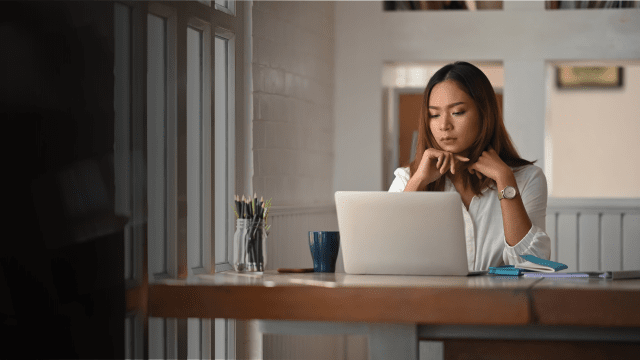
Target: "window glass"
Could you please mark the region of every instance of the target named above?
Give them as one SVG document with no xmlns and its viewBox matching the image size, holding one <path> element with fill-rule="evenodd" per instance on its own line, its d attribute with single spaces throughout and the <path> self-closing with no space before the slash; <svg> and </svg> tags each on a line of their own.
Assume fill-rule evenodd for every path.
<svg viewBox="0 0 640 360">
<path fill-rule="evenodd" d="M 193 267 L 203 267 L 202 227 L 202 200 L 200 195 L 202 191 L 202 72 L 202 32 L 188 27 L 187 32 L 187 200 L 187 215 L 188 266 L 191 276 Z"/>
<path fill-rule="evenodd" d="M 167 106 L 166 89 L 166 62 L 167 56 L 166 19 L 150 14 L 148 18 L 147 59 L 147 119 L 148 193 L 148 237 L 150 245 L 148 249 L 149 274 L 167 273 L 166 240 L 166 113 Z"/>
</svg>

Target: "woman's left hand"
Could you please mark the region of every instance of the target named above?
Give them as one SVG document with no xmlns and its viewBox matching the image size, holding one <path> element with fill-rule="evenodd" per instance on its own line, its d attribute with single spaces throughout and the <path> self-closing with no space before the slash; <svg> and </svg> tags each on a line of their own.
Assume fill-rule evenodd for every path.
<svg viewBox="0 0 640 360">
<path fill-rule="evenodd" d="M 492 179 L 497 182 L 508 177 L 513 177 L 513 172 L 509 166 L 501 160 L 498 154 L 493 148 L 489 147 L 488 151 L 484 151 L 475 163 L 468 167 L 468 171 L 472 174 L 476 174 L 480 180 L 483 175 Z"/>
</svg>

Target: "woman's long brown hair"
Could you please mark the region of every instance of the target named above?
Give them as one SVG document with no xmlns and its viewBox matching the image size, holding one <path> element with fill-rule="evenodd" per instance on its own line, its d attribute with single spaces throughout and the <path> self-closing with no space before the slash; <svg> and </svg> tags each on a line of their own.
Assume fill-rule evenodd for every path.
<svg viewBox="0 0 640 360">
<path fill-rule="evenodd" d="M 453 80 L 473 99 L 478 110 L 479 120 L 479 135 L 469 149 L 469 164 L 475 163 L 484 151 L 490 146 L 497 152 L 502 160 L 510 167 L 518 167 L 534 163 L 521 158 L 514 146 L 506 130 L 492 85 L 484 73 L 472 64 L 465 62 L 456 62 L 447 65 L 437 71 L 431 78 L 425 88 L 418 128 L 418 139 L 414 161 L 410 165 L 410 175 L 415 174 L 422 159 L 423 154 L 427 148 L 435 148 L 441 150 L 430 129 L 429 122 L 428 102 L 433 87 L 439 83 L 448 80 Z M 495 181 L 484 176 L 482 180 L 465 170 L 461 174 L 464 186 L 470 186 L 475 195 L 481 196 L 482 189 L 495 186 Z M 444 191 L 445 177 L 443 176 L 437 180 L 427 185 L 425 191 Z"/>
</svg>

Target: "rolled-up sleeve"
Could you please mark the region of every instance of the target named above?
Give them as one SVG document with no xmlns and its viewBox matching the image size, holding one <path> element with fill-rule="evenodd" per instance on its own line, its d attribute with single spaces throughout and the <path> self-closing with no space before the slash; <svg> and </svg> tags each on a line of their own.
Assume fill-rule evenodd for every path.
<svg viewBox="0 0 640 360">
<path fill-rule="evenodd" d="M 403 168 L 397 168 L 394 172 L 395 178 L 392 183 L 388 191 L 389 192 L 403 192 L 410 178 L 410 172 L 408 166 Z"/>
<path fill-rule="evenodd" d="M 545 230 L 545 224 L 547 201 L 547 183 L 545 175 L 539 167 L 533 166 L 528 169 L 527 174 L 522 174 L 518 180 L 518 185 L 523 203 L 532 225 L 528 233 L 514 246 L 510 246 L 503 237 L 504 246 L 503 257 L 504 263 L 508 265 L 516 265 L 524 261 L 519 255 L 530 254 L 540 258 L 549 260 L 551 253 L 550 239 Z"/>
</svg>

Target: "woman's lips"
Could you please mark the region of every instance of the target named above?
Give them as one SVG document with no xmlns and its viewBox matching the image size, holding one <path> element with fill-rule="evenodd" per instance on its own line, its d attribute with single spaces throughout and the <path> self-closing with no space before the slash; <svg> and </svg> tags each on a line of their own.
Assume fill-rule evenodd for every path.
<svg viewBox="0 0 640 360">
<path fill-rule="evenodd" d="M 452 138 L 448 137 L 449 138 L 442 138 L 441 141 L 443 143 L 448 144 L 452 143 L 456 141 L 456 138 Z"/>
</svg>

